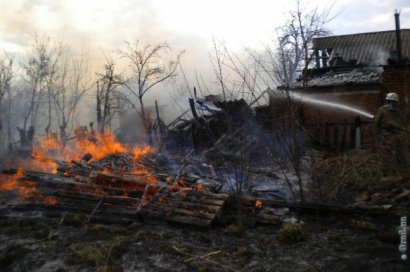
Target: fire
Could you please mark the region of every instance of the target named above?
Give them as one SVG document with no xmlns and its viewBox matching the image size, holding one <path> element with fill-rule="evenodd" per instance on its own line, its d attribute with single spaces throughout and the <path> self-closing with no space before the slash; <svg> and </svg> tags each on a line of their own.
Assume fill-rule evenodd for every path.
<svg viewBox="0 0 410 272">
<path fill-rule="evenodd" d="M 32 155 L 38 160 L 48 163 L 52 163 L 56 160 L 69 161 L 74 160 L 79 161 L 85 153 L 91 153 L 93 160 L 99 160 L 110 154 L 117 153 L 125 153 L 129 150 L 120 143 L 116 141 L 115 137 L 112 133 L 108 131 L 102 134 L 95 135 L 88 132 L 83 132 L 80 134 L 77 130 L 75 142 L 67 146 L 59 140 L 55 133 L 51 133 L 45 138 L 34 145 Z"/>
<path fill-rule="evenodd" d="M 203 191 L 203 184 L 202 183 L 198 183 L 196 186 L 196 190 L 199 191 Z"/>
<path fill-rule="evenodd" d="M 52 197 L 47 197 L 40 194 L 37 189 L 35 181 L 24 180 L 24 181 L 20 180 L 24 175 L 23 171 L 20 168 L 15 174 L 4 179 L 5 180 L 1 179 L 0 186 L 0 191 L 8 192 L 15 191 L 19 191 L 19 196 L 23 199 L 34 199 L 46 203 L 50 205 L 55 205 L 58 201 Z"/>
<path fill-rule="evenodd" d="M 154 147 L 150 146 L 144 146 L 142 147 L 135 147 L 132 152 L 134 159 L 138 160 L 139 159 L 142 157 L 147 155 L 151 153 L 156 151 L 156 149 Z"/>
<path fill-rule="evenodd" d="M 177 192 L 185 190 L 189 190 L 193 189 L 189 186 L 185 185 L 185 183 L 183 179 L 181 178 L 173 182 L 170 186 L 170 192 Z"/>
<path fill-rule="evenodd" d="M 134 167 L 130 170 L 130 174 L 134 176 L 140 176 L 144 177 L 145 181 L 147 181 L 147 183 L 155 184 L 156 183 L 159 181 L 156 177 L 152 176 L 148 169 L 145 166 L 139 165 Z"/>
<path fill-rule="evenodd" d="M 87 153 L 89 153 L 92 155 L 93 159 L 98 160 L 103 158 L 110 154 L 117 153 L 126 153 L 128 149 L 120 143 L 116 141 L 115 136 L 111 132 L 107 131 L 102 134 L 95 135 L 94 138 L 89 138 L 79 139 L 77 142 L 77 150 L 74 149 L 75 153 L 76 154 L 72 154 L 72 158 L 81 159 L 77 156 L 82 156 Z"/>
<path fill-rule="evenodd" d="M 137 160 L 150 153 L 155 152 L 155 148 L 151 146 L 136 147 L 131 148 L 120 143 L 115 139 L 115 135 L 109 131 L 107 131 L 101 134 L 96 134 L 92 131 L 88 131 L 83 128 L 77 128 L 75 131 L 75 141 L 66 146 L 65 144 L 60 141 L 55 133 L 49 133 L 43 140 L 36 143 L 33 148 L 32 156 L 37 160 L 52 166 L 56 169 L 57 165 L 56 160 L 65 161 L 72 161 L 70 160 L 80 161 L 83 156 L 88 153 L 92 155 L 92 160 L 99 160 L 111 154 L 120 153 L 120 154 L 131 153 L 136 161 Z"/>
<path fill-rule="evenodd" d="M 33 170 L 51 173 L 57 173 L 57 167 L 62 164 L 70 164 L 71 161 L 80 162 L 86 154 L 90 154 L 89 159 L 83 159 L 91 164 L 95 162 L 98 168 L 97 172 L 107 176 L 112 175 L 114 183 L 116 175 L 140 177 L 150 185 L 150 190 L 143 200 L 143 204 L 156 195 L 158 188 L 156 185 L 160 179 L 153 176 L 145 165 L 137 160 L 157 150 L 153 147 L 147 145 L 143 146 L 131 147 L 118 142 L 114 134 L 109 131 L 100 134 L 96 134 L 93 129 L 87 129 L 87 127 L 77 127 L 74 132 L 75 136 L 73 139 L 63 143 L 56 133 L 50 133 L 42 140 L 35 143 L 33 147 L 32 156 L 35 160 L 29 161 L 30 165 L 23 165 L 24 169 L 33 169 Z M 28 198 L 33 197 L 46 203 L 53 205 L 57 203 L 57 199 L 43 196 L 37 191 L 36 183 L 28 181 L 22 182 L 17 181 L 20 176 L 14 175 L 6 184 L 2 184 L 1 190 L 18 190 L 23 198 Z M 96 186 L 91 189 L 89 193 L 104 195 L 108 194 L 104 188 L 114 186 L 114 184 L 110 184 L 110 177 L 95 177 L 92 181 Z M 117 164 L 114 157 L 112 164 L 103 162 L 99 165 L 99 161 L 113 154 L 124 154 L 124 167 L 121 163 Z M 178 191 L 187 187 L 181 178 L 179 181 L 171 181 L 170 190 L 174 192 Z M 124 197 L 128 197 L 127 190 L 133 190 L 133 188 L 129 188 L 128 182 L 123 184 L 116 184 L 124 190 Z M 69 173 L 63 172 L 61 175 L 69 176 Z"/>
<path fill-rule="evenodd" d="M 16 173 L 15 175 L 8 177 L 3 181 L 0 184 L 0 191 L 4 191 L 8 192 L 18 190 L 23 198 L 26 198 L 36 192 L 36 188 L 35 187 L 34 188 L 32 183 L 21 183 L 20 184 L 19 179 L 24 176 L 23 170 L 19 169 Z"/>
<path fill-rule="evenodd" d="M 56 134 L 54 133 L 49 133 L 46 138 L 42 141 L 35 144 L 33 148 L 32 155 L 36 160 L 28 162 L 24 162 L 24 164 L 31 164 L 27 168 L 31 167 L 37 170 L 41 170 L 45 172 L 57 173 L 57 169 L 58 165 L 56 161 L 50 158 L 55 156 L 61 152 L 61 146 Z"/>
<path fill-rule="evenodd" d="M 261 200 L 257 199 L 256 199 L 255 203 L 255 207 L 258 208 L 262 208 L 262 204 L 263 204 Z"/>
<path fill-rule="evenodd" d="M 53 197 L 48 197 L 43 200 L 45 200 L 44 202 L 49 205 L 56 205 L 57 203 L 57 199 Z"/>
</svg>

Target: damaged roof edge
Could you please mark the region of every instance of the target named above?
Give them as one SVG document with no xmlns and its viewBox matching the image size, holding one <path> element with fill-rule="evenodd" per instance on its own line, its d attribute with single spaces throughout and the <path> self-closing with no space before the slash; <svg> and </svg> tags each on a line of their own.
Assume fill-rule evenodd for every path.
<svg viewBox="0 0 410 272">
<path fill-rule="evenodd" d="M 380 84 L 381 79 L 381 75 L 377 70 L 364 67 L 360 67 L 352 69 L 339 69 L 335 68 L 328 71 L 326 73 L 311 77 L 307 80 L 306 84 L 308 88 L 327 87 L 350 86 L 367 85 L 376 84 Z M 303 81 L 297 81 L 292 83 L 289 87 L 291 89 L 297 89 L 303 87 Z M 277 89 L 286 89 L 286 86 L 278 86 Z"/>
<path fill-rule="evenodd" d="M 353 39 L 362 36 L 371 36 L 375 35 L 388 36 L 392 34 L 395 35 L 395 30 L 388 30 L 386 31 L 381 31 L 369 32 L 359 33 L 349 34 L 337 35 L 327 36 L 317 37 L 313 39 L 313 48 L 316 49 L 327 49 L 332 47 L 326 47 L 327 43 L 331 40 Z M 410 29 L 401 29 L 401 34 L 403 34 L 410 37 Z"/>
<path fill-rule="evenodd" d="M 355 60 L 359 63 L 366 65 L 375 64 L 385 65 L 388 59 L 394 57 L 397 51 L 396 40 L 396 33 L 395 29 L 390 31 L 384 31 L 363 33 L 343 35 L 334 36 L 320 37 L 313 39 L 313 44 L 312 48 L 315 50 L 327 50 L 331 53 L 330 58 L 335 57 L 341 57 L 346 61 Z M 410 59 L 410 29 L 402 29 L 400 33 L 401 33 L 402 54 L 403 58 Z"/>
</svg>

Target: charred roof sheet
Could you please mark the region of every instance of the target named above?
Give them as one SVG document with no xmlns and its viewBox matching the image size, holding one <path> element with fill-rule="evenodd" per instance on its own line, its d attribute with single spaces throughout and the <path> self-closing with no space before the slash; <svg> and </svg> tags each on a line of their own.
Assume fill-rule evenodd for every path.
<svg viewBox="0 0 410 272">
<path fill-rule="evenodd" d="M 355 68 L 357 69 L 343 70 L 331 70 L 319 76 L 310 78 L 307 82 L 307 87 L 320 87 L 335 86 L 359 84 L 375 84 L 380 82 L 380 74 L 376 70 L 367 68 Z M 302 81 L 297 81 L 291 85 L 291 88 L 297 88 L 302 87 Z"/>
<path fill-rule="evenodd" d="M 380 64 L 384 65 L 389 57 L 391 57 L 393 52 L 396 52 L 396 34 L 394 30 L 392 31 L 387 31 L 353 34 L 336 36 L 320 37 L 313 40 L 313 48 L 316 49 L 323 50 L 332 49 L 330 57 L 341 56 L 345 61 L 356 60 L 362 64 L 373 64 L 377 65 Z M 402 56 L 406 58 L 410 58 L 410 29 L 401 29 L 402 52 Z"/>
</svg>

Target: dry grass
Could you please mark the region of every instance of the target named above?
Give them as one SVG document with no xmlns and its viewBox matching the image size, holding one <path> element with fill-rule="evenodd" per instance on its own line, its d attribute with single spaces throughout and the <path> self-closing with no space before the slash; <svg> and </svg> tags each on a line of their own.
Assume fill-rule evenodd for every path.
<svg viewBox="0 0 410 272">
<path fill-rule="evenodd" d="M 378 153 L 370 151 L 354 151 L 340 155 L 337 155 L 317 161 L 310 170 L 310 174 L 312 182 L 310 194 L 324 202 L 333 202 L 344 203 L 350 201 L 353 196 L 351 192 L 358 192 L 367 189 L 376 185 L 384 175 L 384 171 L 381 159 Z"/>
</svg>

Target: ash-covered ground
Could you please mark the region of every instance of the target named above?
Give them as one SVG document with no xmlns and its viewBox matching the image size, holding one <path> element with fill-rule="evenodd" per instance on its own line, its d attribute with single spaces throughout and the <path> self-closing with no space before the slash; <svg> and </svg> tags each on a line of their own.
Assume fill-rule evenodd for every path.
<svg viewBox="0 0 410 272">
<path fill-rule="evenodd" d="M 401 261 L 398 249 L 398 237 L 386 232 L 384 236 L 367 221 L 366 217 L 355 219 L 331 216 L 324 217 L 311 215 L 299 217 L 304 223 L 301 231 L 282 240 L 281 226 L 254 225 L 241 229 L 233 225 L 215 225 L 208 228 L 199 228 L 157 221 L 143 221 L 129 225 L 104 225 L 84 222 L 84 217 L 65 215 L 60 218 L 51 219 L 42 217 L 36 218 L 1 217 L 0 224 L 1 233 L 0 262 L 1 271 L 166 271 L 410 271 L 408 262 Z M 380 222 L 373 222 L 379 226 L 384 219 L 379 218 Z"/>
</svg>

